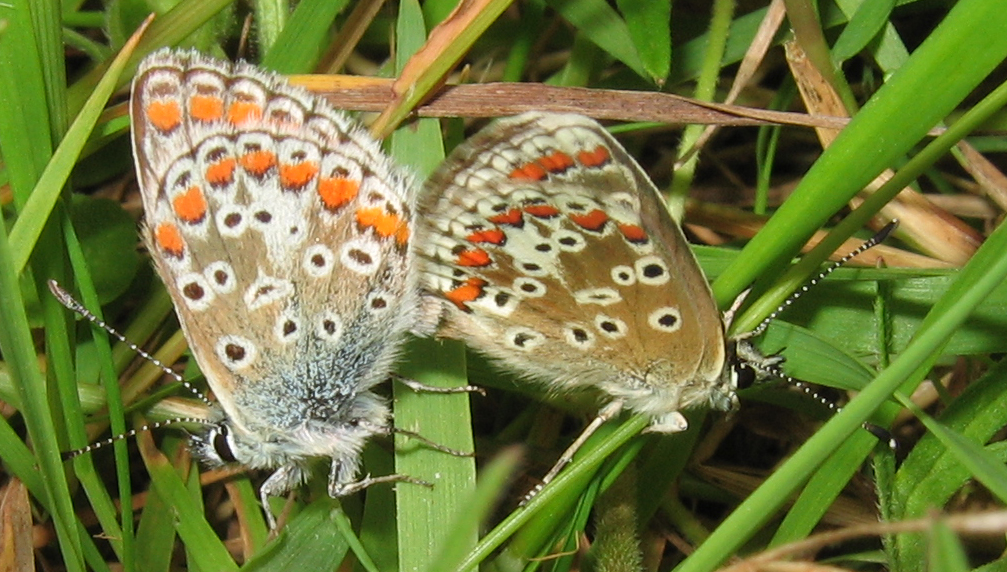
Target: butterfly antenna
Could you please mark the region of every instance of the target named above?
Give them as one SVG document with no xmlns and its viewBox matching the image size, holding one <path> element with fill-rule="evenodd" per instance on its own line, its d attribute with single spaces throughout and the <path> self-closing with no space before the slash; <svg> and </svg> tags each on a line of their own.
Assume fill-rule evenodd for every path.
<svg viewBox="0 0 1007 572">
<path fill-rule="evenodd" d="M 145 431 L 155 430 L 179 423 L 187 423 L 205 425 L 211 425 L 214 423 L 206 418 L 192 417 L 177 417 L 162 421 L 146 424 L 138 428 L 132 429 L 120 434 L 109 437 L 81 448 L 60 453 L 63 462 L 108 446 L 118 441 L 123 441 L 135 436 L 139 433 Z"/>
<path fill-rule="evenodd" d="M 141 348 L 98 317 L 86 308 L 54 280 L 50 279 L 48 283 L 49 288 L 54 297 L 65 307 L 81 316 L 119 340 L 143 358 L 152 363 L 185 387 L 206 405 L 213 406 L 208 398 L 197 388 L 185 380 L 177 373 L 148 352 Z"/>
<path fill-rule="evenodd" d="M 782 371 L 777 364 L 759 363 L 750 362 L 745 365 L 753 368 L 759 374 L 765 377 L 777 379 L 797 388 L 807 395 L 820 403 L 830 410 L 833 415 L 843 410 L 836 402 L 829 398 L 820 394 L 813 385 L 788 375 Z"/>
<path fill-rule="evenodd" d="M 843 407 L 828 397 L 821 395 L 813 385 L 785 374 L 775 363 L 771 365 L 753 364 L 747 364 L 762 375 L 776 378 L 799 389 L 807 395 L 822 404 L 834 415 L 842 411 Z M 862 425 L 863 429 L 871 433 L 882 443 L 886 443 L 888 447 L 894 451 L 898 449 L 898 441 L 887 429 L 866 420 Z"/>
<path fill-rule="evenodd" d="M 853 258 L 881 243 L 894 231 L 898 224 L 898 220 L 893 220 L 884 227 L 873 236 L 861 244 L 855 249 L 824 269 L 820 273 L 794 292 L 787 298 L 754 329 L 745 337 L 755 337 L 763 333 L 768 327 L 771 322 L 805 294 L 837 269 L 843 266 Z"/>
</svg>

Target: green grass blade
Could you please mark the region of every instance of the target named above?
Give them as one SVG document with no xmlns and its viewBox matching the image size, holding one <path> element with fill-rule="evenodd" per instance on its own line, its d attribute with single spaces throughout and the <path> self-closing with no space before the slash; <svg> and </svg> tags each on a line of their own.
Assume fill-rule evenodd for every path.
<svg viewBox="0 0 1007 572">
<path fill-rule="evenodd" d="M 652 82 L 662 83 L 670 71 L 671 61 L 671 0 L 651 0 L 644 2 L 633 0 L 618 0 L 617 4 L 625 19 L 627 30 L 634 43 L 642 65 Z"/>
<path fill-rule="evenodd" d="M 178 534 L 184 543 L 188 554 L 194 560 L 192 564 L 203 570 L 213 570 L 224 572 L 237 569 L 235 563 L 215 532 L 209 525 L 204 517 L 202 504 L 194 500 L 185 483 L 165 456 L 154 447 L 152 438 L 148 432 L 142 432 L 137 435 L 136 439 L 151 479 L 151 484 L 161 498 L 171 506 L 176 516 L 174 524 Z"/>
<path fill-rule="evenodd" d="M 35 246 L 44 225 L 77 159 L 117 83 L 128 61 L 131 51 L 131 46 L 119 53 L 86 102 L 53 155 L 34 188 L 29 199 L 21 210 L 18 220 L 10 232 L 11 247 L 15 253 L 14 268 L 19 272 L 23 269 Z"/>
<path fill-rule="evenodd" d="M 794 490 L 806 481 L 812 473 L 840 444 L 844 443 L 876 409 L 908 379 L 922 379 L 922 371 L 927 371 L 951 335 L 977 305 L 1007 277 L 1007 228 L 999 227 L 989 238 L 959 275 L 950 289 L 932 310 L 912 343 L 863 391 L 817 433 L 722 523 L 720 527 L 678 569 L 687 572 L 711 570 L 736 550 L 780 508 Z"/>
<path fill-rule="evenodd" d="M 547 0 L 549 4 L 593 43 L 621 61 L 642 77 L 649 77 L 624 20 L 605 0 Z"/>
<path fill-rule="evenodd" d="M 913 54 L 909 61 L 885 84 L 815 163 L 794 192 L 757 236 L 746 245 L 743 257 L 713 284 L 718 301 L 723 306 L 760 276 L 772 276 L 812 233 L 845 204 L 848 199 L 882 170 L 890 166 L 954 109 L 1007 55 L 1007 36 L 999 33 L 1007 24 L 1007 14 L 997 0 L 965 0 L 954 7 L 939 27 Z M 919 93 L 929 92 L 934 77 L 942 77 L 942 90 L 921 102 Z M 983 52 L 963 61 L 961 53 Z M 997 38 L 993 43 L 985 41 L 986 37 Z"/>
<path fill-rule="evenodd" d="M 261 64 L 262 67 L 284 74 L 309 73 L 314 69 L 321 55 L 320 47 L 323 46 L 334 20 L 348 4 L 348 0 L 306 0 L 298 3 L 286 24 L 280 32 L 276 42 L 272 44 Z"/>
</svg>

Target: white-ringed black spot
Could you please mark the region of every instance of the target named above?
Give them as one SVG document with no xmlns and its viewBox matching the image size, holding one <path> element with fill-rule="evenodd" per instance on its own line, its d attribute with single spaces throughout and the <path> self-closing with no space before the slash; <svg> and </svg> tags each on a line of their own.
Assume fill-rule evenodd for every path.
<svg viewBox="0 0 1007 572">
<path fill-rule="evenodd" d="M 375 292 L 372 292 L 367 296 L 365 304 L 373 313 L 380 313 L 389 310 L 393 301 L 389 293 L 382 291 Z"/>
<path fill-rule="evenodd" d="M 289 298 L 293 293 L 294 289 L 291 281 L 273 277 L 262 274 L 260 269 L 260 275 L 245 292 L 244 299 L 248 310 L 252 311 L 273 303 Z"/>
<path fill-rule="evenodd" d="M 618 265 L 611 269 L 610 274 L 613 281 L 620 286 L 630 286 L 636 283 L 636 275 L 634 270 L 632 267 L 625 265 Z"/>
<path fill-rule="evenodd" d="M 525 293 L 508 289 L 496 287 L 486 287 L 477 295 L 475 300 L 470 305 L 478 307 L 479 311 L 501 318 L 506 318 L 512 315 L 515 310 L 520 306 L 522 300 L 528 298 L 537 297 L 537 295 L 529 295 Z M 464 283 L 460 282 L 456 285 L 461 285 Z"/>
<path fill-rule="evenodd" d="M 634 265 L 638 281 L 642 284 L 655 286 L 665 284 L 670 281 L 670 273 L 665 262 L 656 256 L 651 255 L 642 257 L 636 261 Z"/>
<path fill-rule="evenodd" d="M 595 288 L 583 289 L 573 293 L 575 301 L 579 304 L 590 304 L 604 306 L 615 304 L 622 301 L 622 298 L 618 291 L 612 288 L 603 287 L 601 288 Z"/>
<path fill-rule="evenodd" d="M 291 342 L 300 338 L 302 332 L 300 319 L 290 311 L 281 314 L 277 319 L 274 325 L 274 334 L 281 343 L 286 344 Z"/>
<path fill-rule="evenodd" d="M 238 370 L 246 367 L 253 363 L 257 356 L 257 350 L 255 345 L 251 341 L 241 337 L 232 335 L 227 335 L 218 339 L 216 346 L 216 353 L 219 360 L 227 367 L 232 370 Z"/>
<path fill-rule="evenodd" d="M 245 358 L 245 349 L 243 346 L 236 344 L 226 344 L 225 348 L 225 352 L 228 358 L 233 362 L 239 361 Z"/>
<path fill-rule="evenodd" d="M 513 290 L 521 296 L 529 298 L 535 298 L 544 296 L 547 291 L 545 284 L 533 278 L 525 277 L 519 277 L 513 281 Z"/>
<path fill-rule="evenodd" d="M 534 247 L 536 251 L 547 253 L 553 251 L 553 246 L 548 243 L 539 243 Z"/>
<path fill-rule="evenodd" d="M 364 238 L 346 242 L 342 247 L 340 255 L 340 260 L 343 266 L 355 273 L 367 275 L 373 275 L 377 270 L 380 265 L 381 259 L 381 253 L 378 244 L 370 240 Z"/>
<path fill-rule="evenodd" d="M 323 244 L 314 244 L 305 249 L 302 263 L 302 267 L 309 276 L 316 278 L 320 278 L 328 276 L 332 271 L 335 261 L 335 255 L 329 247 Z"/>
<path fill-rule="evenodd" d="M 193 311 L 203 311 L 209 308 L 215 297 L 213 288 L 211 284 L 203 274 L 190 273 L 179 277 L 177 283 L 177 287 L 185 301 L 187 307 Z"/>
<path fill-rule="evenodd" d="M 531 262 L 522 262 L 517 265 L 526 274 L 532 276 L 544 276 L 548 273 L 546 269 L 541 265 L 537 263 Z"/>
<path fill-rule="evenodd" d="M 682 328 L 681 312 L 676 308 L 671 306 L 659 308 L 650 313 L 648 317 L 648 323 L 653 329 L 668 333 L 676 332 Z"/>
<path fill-rule="evenodd" d="M 205 294 L 205 290 L 203 289 L 202 285 L 197 282 L 191 282 L 183 286 L 182 291 L 184 296 L 188 299 L 195 302 L 202 300 Z"/>
<path fill-rule="evenodd" d="M 203 274 L 214 291 L 220 294 L 226 294 L 234 291 L 237 285 L 237 281 L 232 266 L 226 261 L 221 260 L 208 264 Z"/>
<path fill-rule="evenodd" d="M 265 210 L 261 210 L 256 212 L 253 216 L 259 223 L 266 224 L 270 223 L 272 220 L 272 215 L 269 211 Z"/>
<path fill-rule="evenodd" d="M 600 314 L 595 317 L 595 326 L 600 334 L 610 339 L 618 339 L 624 337 L 627 333 L 627 328 L 626 324 L 623 320 L 609 316 Z"/>
<path fill-rule="evenodd" d="M 321 339 L 333 343 L 338 342 L 341 337 L 343 330 L 343 322 L 339 315 L 331 311 L 325 313 L 317 318 L 316 325 L 316 335 Z"/>
<path fill-rule="evenodd" d="M 658 278 L 663 275 L 664 269 L 660 265 L 656 264 L 648 264 L 642 268 L 642 274 L 647 278 Z"/>
<path fill-rule="evenodd" d="M 349 249 L 346 254 L 353 260 L 361 265 L 369 265 L 373 264 L 373 260 L 369 254 L 361 250 L 357 249 Z"/>
<path fill-rule="evenodd" d="M 558 246 L 561 251 L 574 253 L 582 251 L 586 246 L 586 241 L 583 235 L 577 232 L 561 229 L 553 233 L 552 238 Z"/>
<path fill-rule="evenodd" d="M 592 347 L 595 342 L 595 335 L 582 325 L 578 324 L 567 324 L 564 328 L 564 335 L 568 344 L 575 348 L 582 350 L 586 350 Z"/>
<path fill-rule="evenodd" d="M 506 292 L 501 291 L 496 293 L 493 297 L 494 302 L 497 306 L 501 308 L 506 307 L 511 298 L 510 294 Z"/>
<path fill-rule="evenodd" d="M 545 341 L 545 337 L 540 332 L 527 328 L 511 328 L 505 332 L 505 343 L 515 349 L 526 351 L 530 351 Z"/>
<path fill-rule="evenodd" d="M 222 206 L 214 215 L 217 229 L 221 236 L 231 238 L 238 238 L 244 233 L 248 226 L 248 220 L 244 208 L 233 204 Z"/>
</svg>

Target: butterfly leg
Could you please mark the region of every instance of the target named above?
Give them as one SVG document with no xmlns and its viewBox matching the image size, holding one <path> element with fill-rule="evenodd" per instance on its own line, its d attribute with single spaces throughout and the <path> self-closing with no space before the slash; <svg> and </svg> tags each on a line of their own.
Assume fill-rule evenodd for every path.
<svg viewBox="0 0 1007 572">
<path fill-rule="evenodd" d="M 395 374 L 391 376 L 397 381 L 408 387 L 418 393 L 436 393 L 443 394 L 466 393 L 478 393 L 485 397 L 485 390 L 479 386 L 467 385 L 456 387 L 442 387 L 426 385 L 416 380 Z"/>
<path fill-rule="evenodd" d="M 525 504 L 558 475 L 561 470 L 572 461 L 575 454 L 601 425 L 615 417 L 622 411 L 624 404 L 620 399 L 610 403 L 600 410 L 596 417 L 587 425 L 581 433 L 567 448 L 547 474 L 543 477 L 542 482 L 526 495 L 521 504 Z"/>
<path fill-rule="evenodd" d="M 277 496 L 292 489 L 304 481 L 305 475 L 301 467 L 294 465 L 285 465 L 270 475 L 262 485 L 260 489 L 260 501 L 264 510 L 270 530 L 276 531 L 277 527 L 277 519 L 272 510 L 268 501 L 270 496 Z"/>
<path fill-rule="evenodd" d="M 430 440 L 415 432 L 398 428 L 391 428 L 392 432 L 409 437 L 418 441 L 429 448 L 449 454 L 453 456 L 462 457 L 473 457 L 474 453 L 462 451 L 445 446 Z"/>
<path fill-rule="evenodd" d="M 356 463 L 348 463 L 343 460 L 334 458 L 331 465 L 328 489 L 329 495 L 334 498 L 346 496 L 360 491 L 372 485 L 380 483 L 405 482 L 433 488 L 432 483 L 407 475 L 395 474 L 378 477 L 372 477 L 368 475 L 359 480 L 355 480 L 357 471 Z"/>
</svg>

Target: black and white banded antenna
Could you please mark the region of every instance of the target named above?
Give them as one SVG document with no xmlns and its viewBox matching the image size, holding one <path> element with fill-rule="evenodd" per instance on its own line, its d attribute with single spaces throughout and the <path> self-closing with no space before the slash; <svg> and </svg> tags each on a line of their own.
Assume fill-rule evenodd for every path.
<svg viewBox="0 0 1007 572">
<path fill-rule="evenodd" d="M 54 280 L 50 279 L 48 283 L 49 288 L 54 297 L 65 307 L 81 316 L 125 344 L 139 356 L 152 363 L 177 381 L 208 407 L 214 407 L 213 403 L 197 388 L 154 356 L 131 341 L 114 328 L 99 318 L 84 306 Z M 118 441 L 129 439 L 142 431 L 154 430 L 171 425 L 182 423 L 205 425 L 212 425 L 213 421 L 207 418 L 195 417 L 178 417 L 146 424 L 141 427 L 118 434 L 78 449 L 61 453 L 62 460 L 68 460 L 110 445 Z"/>
<path fill-rule="evenodd" d="M 792 293 L 771 313 L 755 328 L 743 337 L 748 338 L 755 337 L 763 333 L 768 328 L 769 324 L 805 294 L 837 269 L 843 266 L 857 256 L 885 241 L 898 225 L 898 220 L 892 220 L 873 236 L 862 243 L 855 249 L 831 264 L 797 290 Z"/>
<path fill-rule="evenodd" d="M 744 340 L 753 338 L 763 333 L 768 328 L 769 324 L 805 294 L 832 273 L 860 254 L 884 242 L 898 226 L 898 219 L 891 221 L 875 234 L 852 251 L 831 264 L 789 296 L 755 328 L 743 336 Z M 834 415 L 843 409 L 833 400 L 821 395 L 814 385 L 785 374 L 779 366 L 783 358 L 763 360 L 760 364 L 759 360 L 746 360 L 745 364 L 762 376 L 778 379 L 789 385 L 793 386 L 823 405 Z M 897 442 L 888 430 L 870 422 L 864 422 L 863 428 L 874 435 L 879 441 L 886 442 L 891 449 L 897 449 Z"/>
<path fill-rule="evenodd" d="M 820 394 L 814 385 L 795 378 L 784 373 L 777 363 L 763 364 L 747 363 L 746 365 L 764 376 L 775 378 L 800 390 L 805 394 L 826 407 L 833 416 L 842 411 L 843 407 L 839 405 L 833 400 Z M 870 433 L 881 442 L 886 443 L 890 449 L 894 451 L 898 449 L 898 442 L 889 430 L 874 423 L 866 421 L 862 423 L 862 428 Z"/>
</svg>

